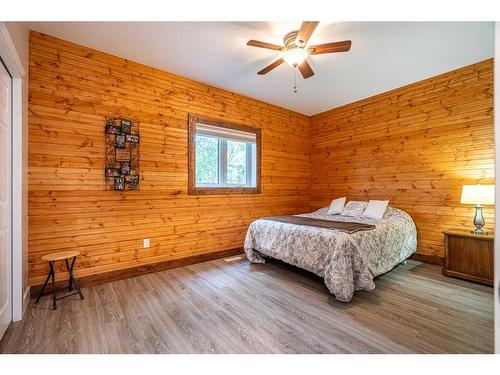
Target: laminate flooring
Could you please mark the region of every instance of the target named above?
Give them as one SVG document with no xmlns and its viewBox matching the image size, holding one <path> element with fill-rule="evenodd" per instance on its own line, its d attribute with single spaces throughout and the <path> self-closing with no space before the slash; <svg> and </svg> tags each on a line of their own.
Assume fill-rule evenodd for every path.
<svg viewBox="0 0 500 375">
<path fill-rule="evenodd" d="M 277 261 L 269 261 L 264 264 L 252 264 L 242 257 L 228 263 L 221 259 L 84 288 L 84 301 L 75 296 L 58 301 L 58 310 L 51 311 L 51 296 L 44 296 L 38 305 L 31 300 L 23 321 L 13 323 L 0 343 L 0 351 L 4 353 L 493 353 L 493 288 L 442 276 L 439 267 L 411 261 L 376 279 L 376 289 L 371 292 L 357 292 L 350 303 L 336 302 L 319 277 Z"/>
</svg>

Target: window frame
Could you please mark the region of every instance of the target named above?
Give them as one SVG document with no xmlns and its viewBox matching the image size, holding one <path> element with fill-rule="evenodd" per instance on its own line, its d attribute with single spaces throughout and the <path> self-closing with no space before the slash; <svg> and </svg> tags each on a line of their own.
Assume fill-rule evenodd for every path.
<svg viewBox="0 0 500 375">
<path fill-rule="evenodd" d="M 188 114 L 188 195 L 220 195 L 243 194 L 259 194 L 261 191 L 261 129 L 234 123 L 193 114 Z M 256 138 L 256 162 L 255 179 L 256 187 L 234 186 L 196 186 L 196 125 L 197 123 L 219 127 L 229 129 L 237 130 L 255 134 Z"/>
</svg>

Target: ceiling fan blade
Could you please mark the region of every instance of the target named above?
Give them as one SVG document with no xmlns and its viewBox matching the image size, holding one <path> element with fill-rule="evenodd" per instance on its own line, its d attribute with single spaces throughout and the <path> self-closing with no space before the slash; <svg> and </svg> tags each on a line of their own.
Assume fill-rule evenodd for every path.
<svg viewBox="0 0 500 375">
<path fill-rule="evenodd" d="M 308 49 L 309 54 L 313 55 L 317 54 L 321 54 L 339 52 L 344 52 L 349 51 L 351 46 L 351 42 L 350 40 L 346 40 L 346 41 L 335 42 L 317 45 L 310 46 Z"/>
<path fill-rule="evenodd" d="M 263 75 L 282 64 L 284 61 L 284 59 L 282 57 L 271 64 L 267 66 L 258 72 L 257 74 L 262 75 Z"/>
<path fill-rule="evenodd" d="M 316 28 L 319 23 L 319 21 L 304 21 L 302 24 L 297 36 L 296 40 L 296 44 L 302 46 L 306 44 Z"/>
<path fill-rule="evenodd" d="M 298 67 L 298 68 L 302 75 L 304 79 L 306 79 L 314 75 L 314 73 L 311 67 L 307 61 L 308 60 L 304 60 Z"/>
<path fill-rule="evenodd" d="M 263 48 L 280 51 L 282 50 L 282 47 L 277 45 L 260 41 L 254 40 L 249 40 L 247 43 L 247 45 L 256 47 Z"/>
</svg>

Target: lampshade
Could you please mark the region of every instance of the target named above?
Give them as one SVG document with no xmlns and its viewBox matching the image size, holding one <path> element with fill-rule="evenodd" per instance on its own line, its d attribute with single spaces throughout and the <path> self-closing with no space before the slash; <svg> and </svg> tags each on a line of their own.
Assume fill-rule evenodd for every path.
<svg viewBox="0 0 500 375">
<path fill-rule="evenodd" d="M 495 185 L 481 185 L 463 185 L 462 193 L 461 198 L 461 204 L 470 204 L 489 205 L 493 205 L 495 202 Z"/>
</svg>

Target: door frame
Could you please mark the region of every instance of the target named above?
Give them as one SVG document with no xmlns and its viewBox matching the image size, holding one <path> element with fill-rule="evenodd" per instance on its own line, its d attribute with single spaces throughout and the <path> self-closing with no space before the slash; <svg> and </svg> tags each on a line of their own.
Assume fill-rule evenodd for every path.
<svg viewBox="0 0 500 375">
<path fill-rule="evenodd" d="M 495 47 L 494 70 L 494 118 L 495 152 L 495 172 L 496 180 L 495 187 L 496 191 L 495 200 L 495 219 L 500 218 L 500 188 L 499 184 L 500 168 L 500 82 L 500 22 L 495 22 Z M 494 285 L 495 291 L 494 296 L 495 332 L 495 352 L 500 354 L 500 240 L 500 224 L 495 224 L 495 239 L 494 244 L 495 254 L 495 268 Z"/>
<path fill-rule="evenodd" d="M 26 298 L 29 298 L 29 286 L 23 292 L 23 249 L 24 245 L 23 232 L 23 178 L 24 176 L 23 165 L 23 81 L 26 73 L 19 57 L 17 51 L 4 22 L 0 22 L 0 55 L 3 61 L 12 77 L 12 152 L 11 158 L 12 168 L 11 206 L 12 214 L 11 236 L 12 244 L 11 243 L 12 252 L 11 256 L 12 262 L 12 320 L 15 321 L 21 320 L 23 315 L 23 303 Z"/>
</svg>

